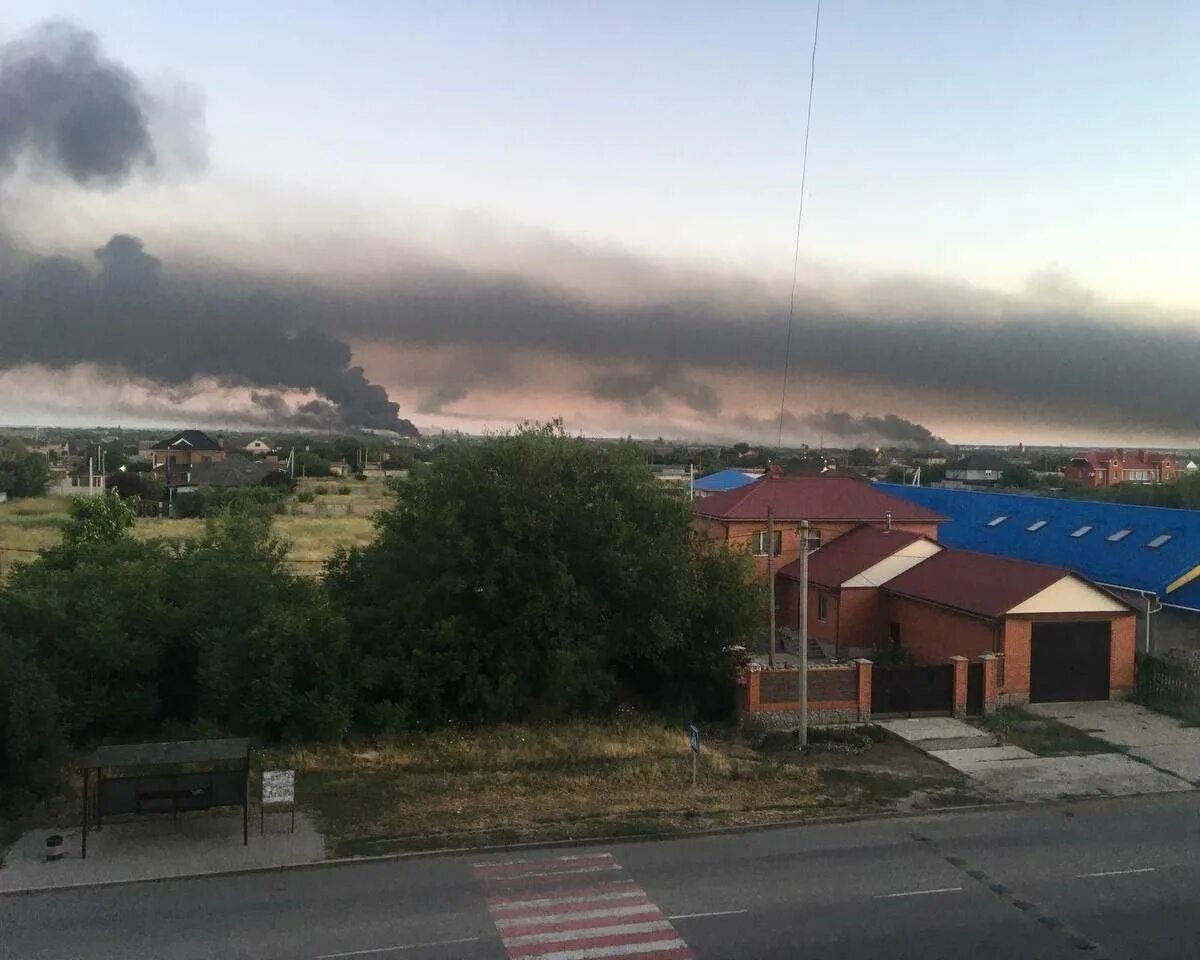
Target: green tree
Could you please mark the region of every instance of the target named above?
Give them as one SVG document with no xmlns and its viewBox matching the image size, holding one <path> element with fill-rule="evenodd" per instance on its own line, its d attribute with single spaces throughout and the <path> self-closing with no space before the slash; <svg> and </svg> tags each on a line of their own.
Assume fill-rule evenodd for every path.
<svg viewBox="0 0 1200 960">
<path fill-rule="evenodd" d="M 351 625 L 364 719 L 378 726 L 404 727 L 458 720 L 481 721 L 602 712 L 629 700 L 665 709 L 683 709 L 704 699 L 705 710 L 725 713 L 732 707 L 730 646 L 745 640 L 755 620 L 749 612 L 755 592 L 746 557 L 709 553 L 691 534 L 689 509 L 653 479 L 637 446 L 627 443 L 599 446 L 568 437 L 557 424 L 445 448 L 439 459 L 395 488 L 396 504 L 377 516 L 377 540 L 368 547 L 340 553 L 330 565 L 328 587 Z M 714 689 L 724 689 L 729 698 L 713 701 Z"/>
<path fill-rule="evenodd" d="M 49 460 L 41 453 L 27 451 L 22 445 L 14 444 L 0 449 L 0 491 L 13 498 L 20 498 L 41 496 L 45 493 L 49 480 Z"/>
<path fill-rule="evenodd" d="M 116 543 L 129 537 L 129 532 L 136 522 L 133 508 L 115 492 L 108 492 L 101 496 L 75 499 L 70 504 L 68 519 L 63 528 L 63 538 L 65 543 L 74 545 L 104 543 Z"/>
</svg>

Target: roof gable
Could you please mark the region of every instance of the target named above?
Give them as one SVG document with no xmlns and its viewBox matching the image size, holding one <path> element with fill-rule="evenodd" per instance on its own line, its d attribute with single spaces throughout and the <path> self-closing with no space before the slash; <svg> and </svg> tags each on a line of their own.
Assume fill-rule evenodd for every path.
<svg viewBox="0 0 1200 960">
<path fill-rule="evenodd" d="M 890 515 L 894 521 L 936 523 L 945 519 L 941 514 L 886 492 L 870 482 L 851 478 L 816 476 L 794 477 L 769 475 L 739 488 L 710 495 L 694 502 L 693 507 L 696 514 L 722 520 L 765 520 L 771 507 L 777 521 L 835 521 L 882 522 Z"/>
<path fill-rule="evenodd" d="M 155 450 L 176 450 L 181 449 L 209 451 L 222 449 L 219 443 L 200 430 L 184 430 L 163 441 L 157 443 L 150 449 Z"/>
</svg>

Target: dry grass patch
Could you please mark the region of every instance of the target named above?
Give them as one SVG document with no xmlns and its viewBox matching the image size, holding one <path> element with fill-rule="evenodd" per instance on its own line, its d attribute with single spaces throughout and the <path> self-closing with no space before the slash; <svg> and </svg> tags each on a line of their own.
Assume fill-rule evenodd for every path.
<svg viewBox="0 0 1200 960">
<path fill-rule="evenodd" d="M 333 855 L 380 853 L 388 850 L 687 830 L 712 826 L 760 823 L 846 811 L 893 809 L 919 795 L 962 789 L 965 778 L 900 743 L 878 744 L 861 756 L 760 752 L 732 733 L 705 739 L 697 790 L 691 789 L 691 757 L 683 731 L 651 720 L 622 723 L 575 722 L 541 726 L 505 725 L 474 731 L 439 731 L 378 746 L 317 747 L 267 752 L 263 763 L 295 767 L 299 772 L 298 799 L 316 818 Z"/>
</svg>

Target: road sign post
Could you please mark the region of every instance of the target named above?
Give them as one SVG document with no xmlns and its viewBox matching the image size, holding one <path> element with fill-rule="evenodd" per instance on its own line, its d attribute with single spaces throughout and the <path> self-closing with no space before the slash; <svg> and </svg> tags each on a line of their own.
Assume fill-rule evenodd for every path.
<svg viewBox="0 0 1200 960">
<path fill-rule="evenodd" d="M 689 737 L 689 743 L 692 754 L 692 785 L 694 790 L 697 785 L 697 780 L 698 758 L 701 746 L 701 736 L 699 728 L 694 724 L 690 724 L 688 729 Z"/>
</svg>

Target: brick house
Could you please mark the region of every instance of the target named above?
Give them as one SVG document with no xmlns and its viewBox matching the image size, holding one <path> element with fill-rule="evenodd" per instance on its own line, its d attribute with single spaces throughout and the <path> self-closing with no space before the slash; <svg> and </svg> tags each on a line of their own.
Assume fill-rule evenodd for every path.
<svg viewBox="0 0 1200 960">
<path fill-rule="evenodd" d="M 710 495 L 693 502 L 693 526 L 710 540 L 723 542 L 735 547 L 749 544 L 761 577 L 766 578 L 768 554 L 767 517 L 769 508 L 773 513 L 775 530 L 773 551 L 777 568 L 799 558 L 800 548 L 799 521 L 809 520 L 811 540 L 827 544 L 864 523 L 937 540 L 939 524 L 947 519 L 934 511 L 883 491 L 869 481 L 844 477 L 810 476 L 786 476 L 774 467 L 765 477 L 738 488 Z"/>
<path fill-rule="evenodd" d="M 164 483 L 169 487 L 187 483 L 192 467 L 202 464 L 220 463 L 226 459 L 226 453 L 221 443 L 199 430 L 185 430 L 152 446 L 149 451 L 153 470 L 162 470 Z"/>
<path fill-rule="evenodd" d="M 814 552 L 810 561 L 808 634 L 836 658 L 867 657 L 890 660 L 901 650 L 917 664 L 945 664 L 952 656 L 975 660 L 987 653 L 999 657 L 998 694 L 1003 702 L 1097 699 L 1127 696 L 1133 691 L 1136 614 L 1132 607 L 1078 575 L 1057 567 L 944 547 L 916 533 L 862 526 Z M 797 562 L 782 567 L 777 582 L 783 622 L 798 627 L 800 583 Z"/>
<path fill-rule="evenodd" d="M 1118 449 L 1089 451 L 1073 458 L 1064 469 L 1064 475 L 1068 481 L 1092 488 L 1101 488 L 1114 486 L 1120 483 L 1166 483 L 1174 481 L 1183 470 L 1174 455 L 1146 450 L 1129 451 Z"/>
</svg>

